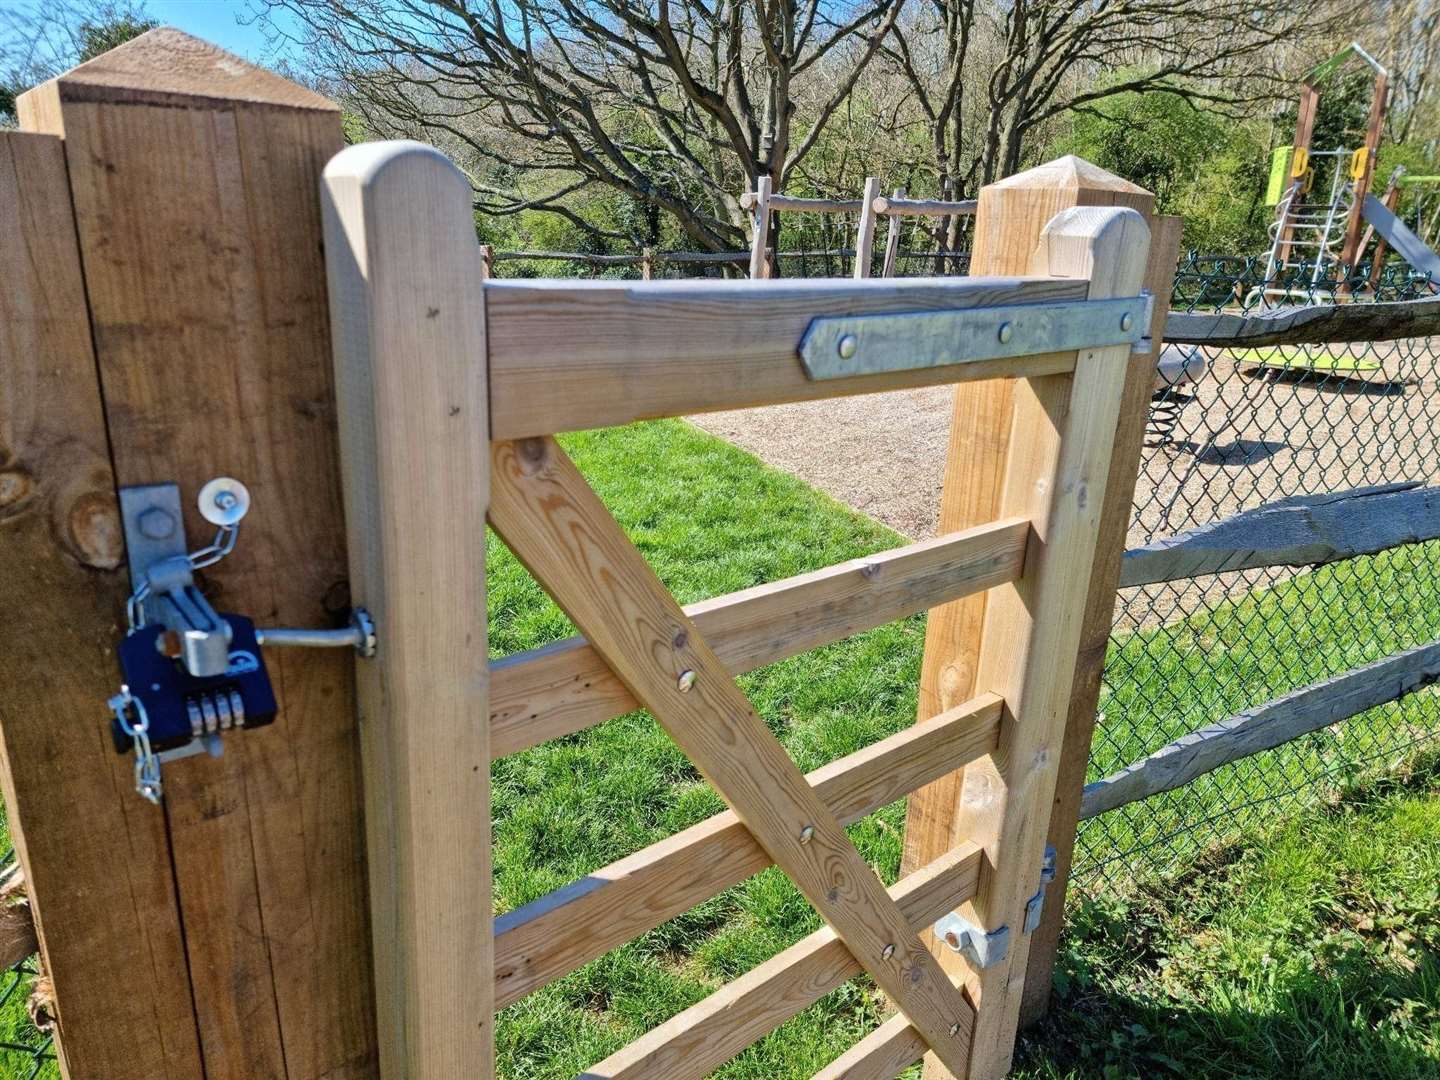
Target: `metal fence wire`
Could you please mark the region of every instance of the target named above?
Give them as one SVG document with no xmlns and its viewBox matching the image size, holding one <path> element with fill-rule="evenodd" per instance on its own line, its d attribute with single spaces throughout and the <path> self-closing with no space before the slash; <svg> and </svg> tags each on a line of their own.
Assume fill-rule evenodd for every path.
<svg viewBox="0 0 1440 1080">
<path fill-rule="evenodd" d="M 1195 381 L 1156 390 L 1127 545 L 1131 548 L 1283 498 L 1400 481 L 1434 482 L 1437 471 L 1439 337 L 1245 349 L 1201 348 L 1189 362 Z M 1440 544 L 1425 542 L 1312 570 L 1255 569 L 1122 590 L 1107 657 L 1090 768 L 1095 780 L 1190 732 L 1350 668 L 1440 637 Z M 1249 830 L 1332 793 L 1346 780 L 1396 766 L 1440 733 L 1435 692 L 1426 690 L 1202 777 L 1185 787 L 1108 813 L 1082 824 L 1075 852 L 1075 880 L 1086 889 L 1122 887 L 1139 878 L 1174 873 Z M 1413 299 L 1428 292 L 1403 264 L 1389 263 L 1371 287 L 1368 271 L 1309 287 L 1310 267 L 1295 267 L 1266 282 L 1263 261 L 1191 254 L 1180 261 L 1172 301 L 1176 311 L 1238 311 L 1278 305 Z"/>
</svg>

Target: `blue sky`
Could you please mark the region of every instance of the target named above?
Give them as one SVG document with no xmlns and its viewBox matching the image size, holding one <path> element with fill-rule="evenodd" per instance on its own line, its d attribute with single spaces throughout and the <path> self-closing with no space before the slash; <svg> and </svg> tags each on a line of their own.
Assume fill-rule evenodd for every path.
<svg viewBox="0 0 1440 1080">
<path fill-rule="evenodd" d="M 145 7 L 152 16 L 163 24 L 172 26 L 209 41 L 248 59 L 259 61 L 270 60 L 263 35 L 251 18 L 249 0 L 146 0 Z M 239 16 L 253 25 L 240 25 Z"/>
</svg>

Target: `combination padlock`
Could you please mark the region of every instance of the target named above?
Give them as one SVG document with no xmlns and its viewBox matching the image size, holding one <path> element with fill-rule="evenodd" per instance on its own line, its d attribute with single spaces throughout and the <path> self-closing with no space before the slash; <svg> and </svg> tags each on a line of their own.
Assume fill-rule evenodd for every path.
<svg viewBox="0 0 1440 1080">
<path fill-rule="evenodd" d="M 157 805 L 162 800 L 161 764 L 200 753 L 220 756 L 225 733 L 267 725 L 276 718 L 277 702 L 262 655 L 262 646 L 351 647 L 363 658 L 375 654 L 375 629 L 364 609 L 356 608 L 346 629 L 257 628 L 248 617 L 214 611 L 196 582 L 195 571 L 214 565 L 235 549 L 238 525 L 249 509 L 249 493 L 239 481 L 222 477 L 205 484 L 197 498 L 201 515 L 219 528 L 213 543 L 195 552 L 186 551 L 178 486 L 166 484 L 121 488 L 120 499 L 134 589 L 127 605 L 128 633 L 117 650 L 122 676 L 121 692 L 107 701 L 116 751 L 135 754 L 136 791 Z"/>
<path fill-rule="evenodd" d="M 161 625 L 144 626 L 125 638 L 117 651 L 124 682 L 132 699 L 126 706 L 130 732 L 118 716 L 112 719 L 112 732 L 117 752 L 124 754 L 132 751 L 134 725 L 142 714 L 146 717 L 149 742 L 155 751 L 173 750 L 234 729 L 259 727 L 273 722 L 278 708 L 252 620 L 236 614 L 215 613 L 227 627 L 227 662 L 221 674 L 193 675 L 180 660 L 182 644 L 176 631 Z"/>
</svg>

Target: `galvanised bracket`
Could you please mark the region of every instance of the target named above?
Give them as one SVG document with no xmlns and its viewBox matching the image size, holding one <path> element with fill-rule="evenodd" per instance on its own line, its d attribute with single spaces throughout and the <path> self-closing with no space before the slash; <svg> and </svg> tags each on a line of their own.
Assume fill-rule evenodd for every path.
<svg viewBox="0 0 1440 1080">
<path fill-rule="evenodd" d="M 869 374 L 919 369 L 1117 345 L 1146 348 L 1152 298 L 1147 292 L 1134 297 L 853 316 L 818 316 L 811 321 L 797 349 L 807 376 L 814 381 Z"/>
<path fill-rule="evenodd" d="M 1003 960 L 1008 953 L 1011 933 L 1008 923 L 988 932 L 958 913 L 953 911 L 934 923 L 934 934 L 953 950 L 962 954 L 974 968 L 984 970 Z M 1055 879 L 1057 854 L 1053 846 L 1047 845 L 1040 873 L 1039 890 L 1026 902 L 1023 932 L 1029 934 L 1038 927 L 1042 911 L 1046 886 Z"/>
</svg>

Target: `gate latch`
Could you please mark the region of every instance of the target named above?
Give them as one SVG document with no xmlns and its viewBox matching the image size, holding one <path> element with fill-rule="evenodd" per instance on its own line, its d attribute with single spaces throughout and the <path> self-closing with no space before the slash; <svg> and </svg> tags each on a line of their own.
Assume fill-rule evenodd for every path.
<svg viewBox="0 0 1440 1080">
<path fill-rule="evenodd" d="M 127 604 L 127 633 L 117 650 L 122 676 L 121 692 L 108 701 L 117 753 L 135 752 L 136 791 L 158 805 L 162 794 L 161 763 L 203 752 L 219 757 L 223 733 L 267 725 L 276 717 L 277 703 L 260 648 L 264 645 L 352 646 L 364 657 L 375 654 L 375 631 L 365 610 L 355 609 L 349 627 L 338 630 L 259 629 L 247 616 L 215 611 L 196 584 L 195 571 L 216 564 L 235 549 L 240 522 L 249 510 L 250 496 L 242 482 L 219 477 L 203 486 L 198 499 L 201 515 L 219 529 L 211 545 L 194 552 L 186 552 L 179 489 L 172 483 L 121 488 L 120 505 L 134 590 Z"/>
<path fill-rule="evenodd" d="M 958 913 L 952 911 L 936 922 L 933 928 L 935 935 L 955 951 L 963 954 L 974 968 L 984 970 L 1003 960 L 1008 953 L 1011 932 L 1008 923 L 988 932 Z M 1032 933 L 1039 925 L 1046 887 L 1056 877 L 1056 853 L 1053 846 L 1047 845 L 1040 873 L 1039 889 L 1026 903 L 1023 933 Z"/>
</svg>

